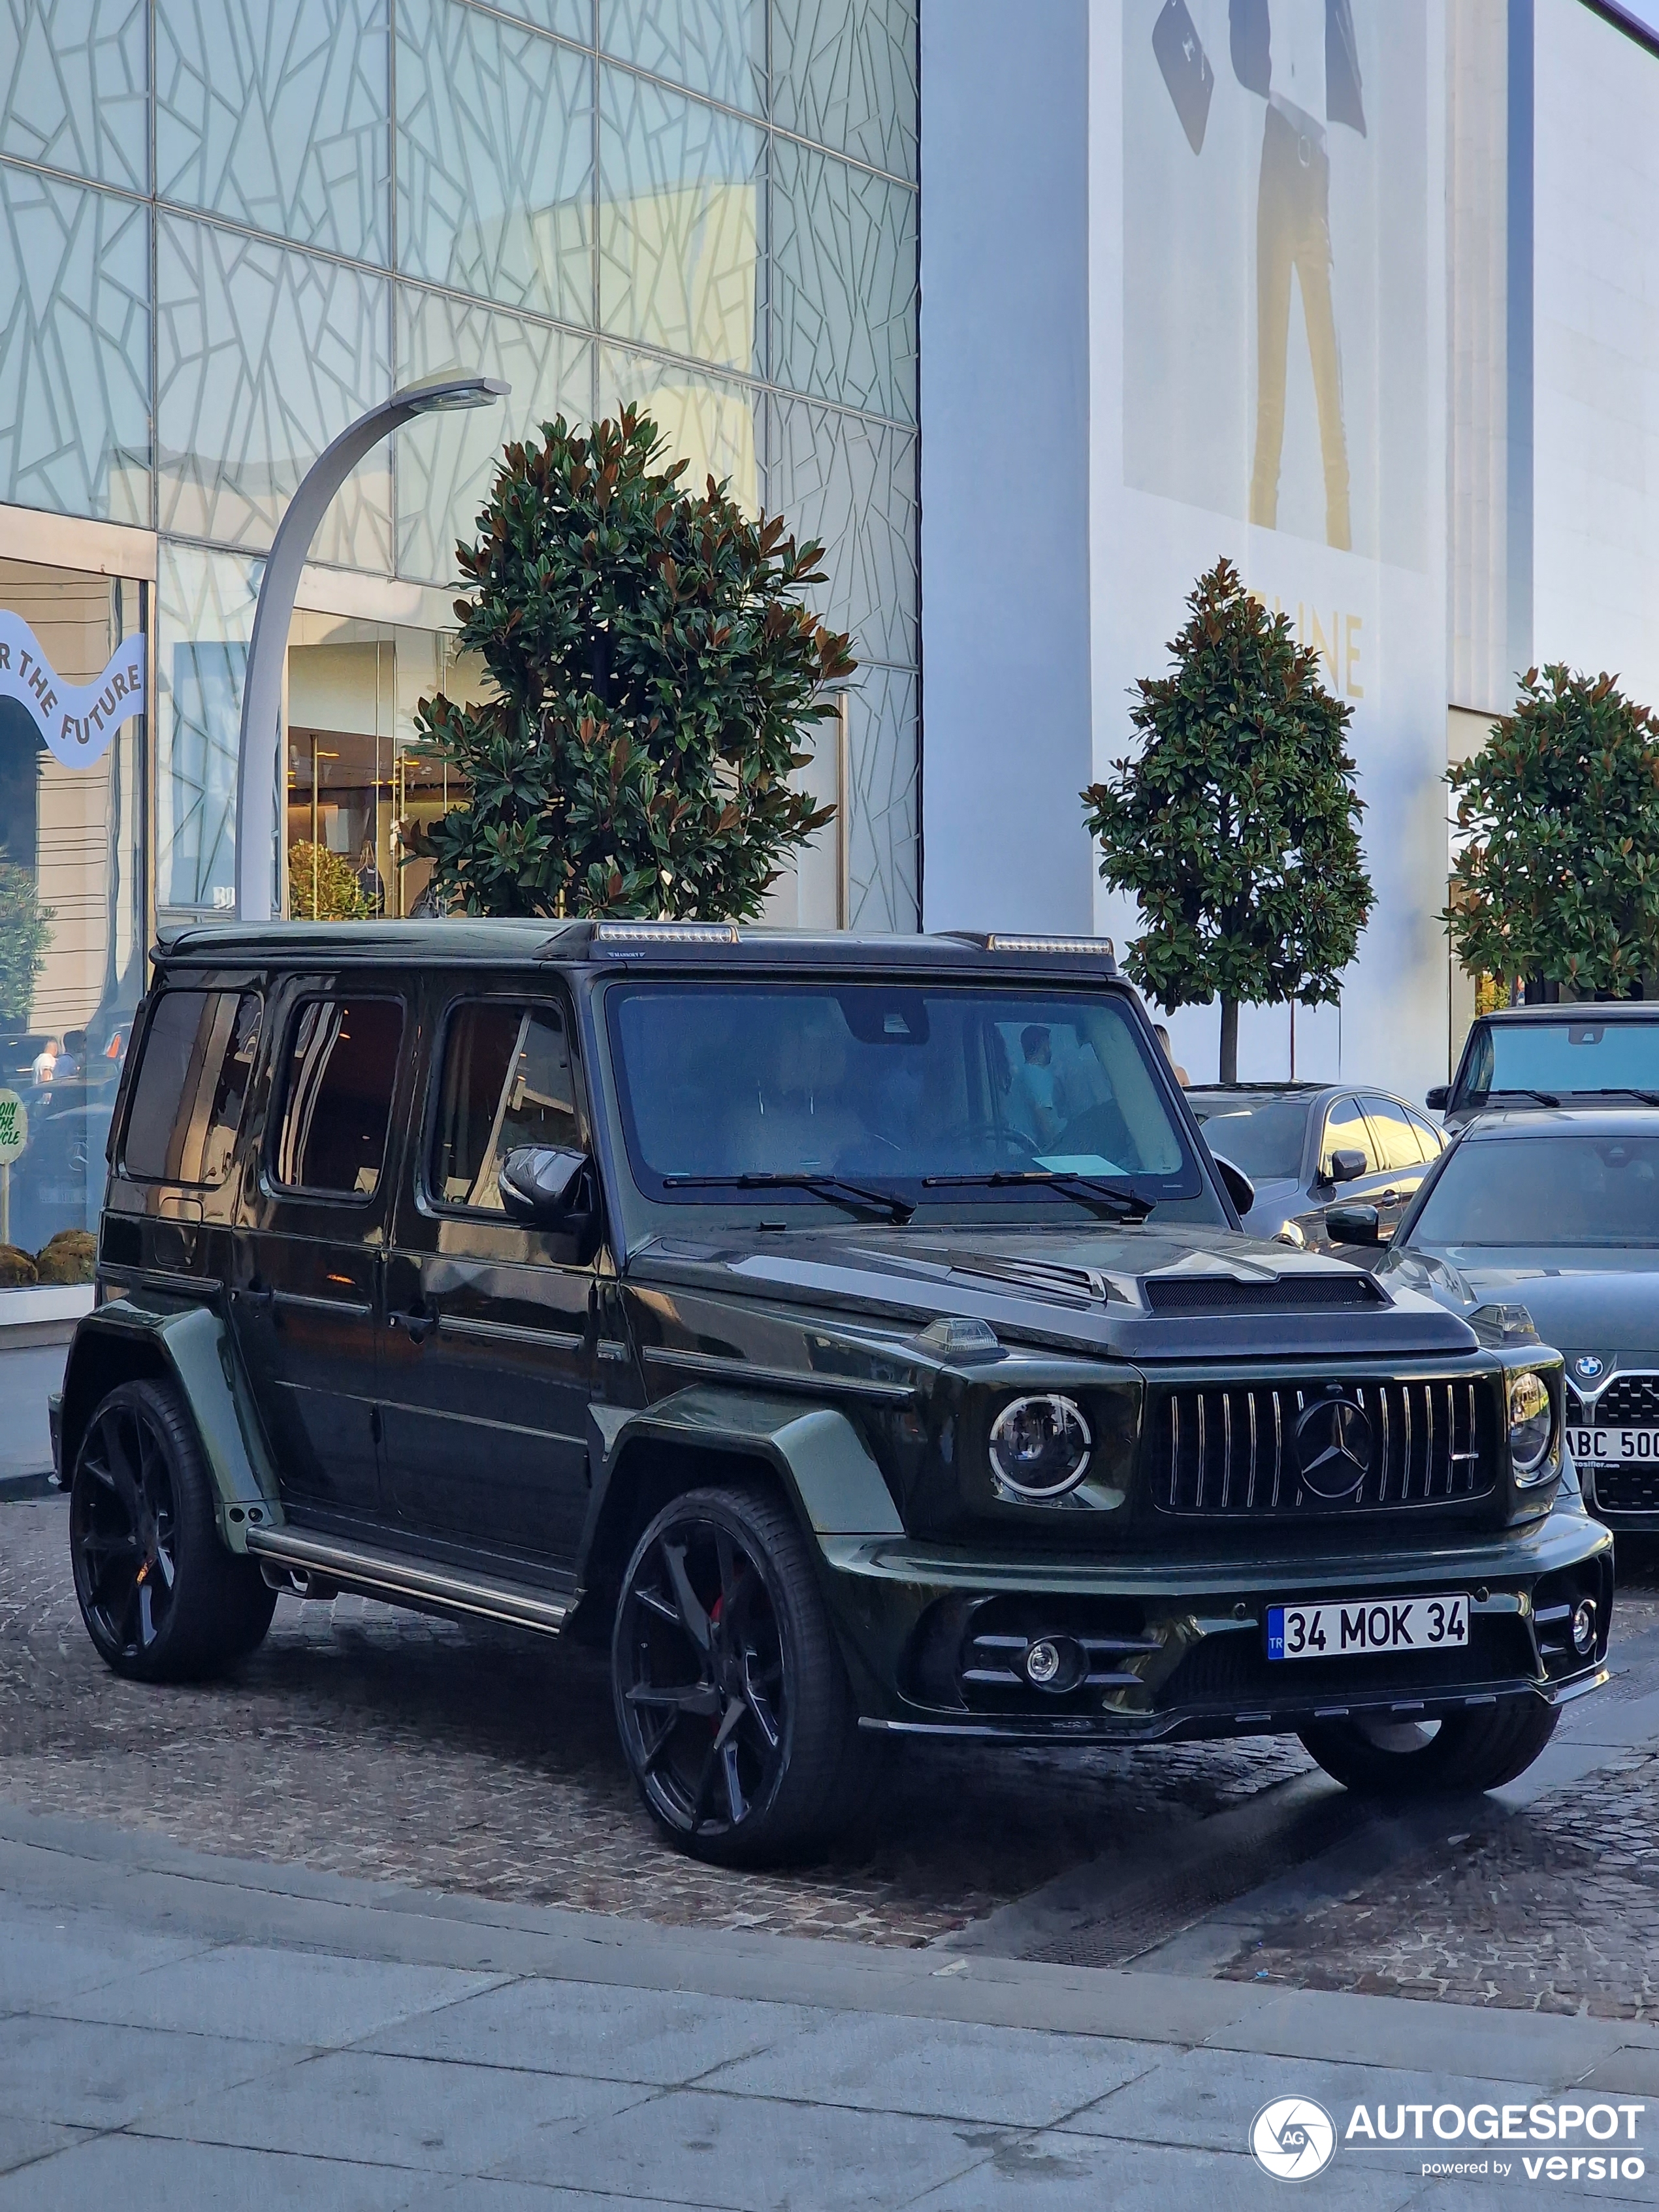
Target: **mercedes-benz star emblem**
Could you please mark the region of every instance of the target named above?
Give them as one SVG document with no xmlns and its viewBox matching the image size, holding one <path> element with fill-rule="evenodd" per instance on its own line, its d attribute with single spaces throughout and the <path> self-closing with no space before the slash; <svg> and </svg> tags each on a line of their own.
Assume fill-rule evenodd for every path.
<svg viewBox="0 0 1659 2212">
<path fill-rule="evenodd" d="M 1573 1362 L 1574 1371 L 1582 1380 L 1593 1381 L 1600 1377 L 1603 1371 L 1605 1363 L 1599 1356 L 1587 1354 L 1577 1357 Z"/>
<path fill-rule="evenodd" d="M 1343 1397 L 1320 1401 L 1306 1408 L 1297 1423 L 1294 1439 L 1304 1486 L 1320 1498 L 1336 1500 L 1349 1497 L 1361 1486 L 1370 1463 L 1373 1432 L 1368 1417 L 1358 1405 Z"/>
</svg>

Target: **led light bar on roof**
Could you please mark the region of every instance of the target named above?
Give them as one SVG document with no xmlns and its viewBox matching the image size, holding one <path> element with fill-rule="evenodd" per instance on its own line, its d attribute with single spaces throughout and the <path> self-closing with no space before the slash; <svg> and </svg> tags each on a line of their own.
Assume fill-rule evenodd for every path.
<svg viewBox="0 0 1659 2212">
<path fill-rule="evenodd" d="M 984 940 L 986 950 L 1018 952 L 1078 954 L 1099 957 L 1115 965 L 1115 945 L 1109 938 L 1052 936 L 994 933 L 988 934 Z"/>
<path fill-rule="evenodd" d="M 592 941 L 597 945 L 720 943 L 736 945 L 740 939 L 737 923 L 600 921 L 595 925 Z"/>
</svg>

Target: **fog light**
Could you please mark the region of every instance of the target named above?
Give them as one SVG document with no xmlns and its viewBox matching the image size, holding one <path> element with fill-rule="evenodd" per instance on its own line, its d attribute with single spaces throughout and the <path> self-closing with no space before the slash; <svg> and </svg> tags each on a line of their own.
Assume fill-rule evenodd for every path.
<svg viewBox="0 0 1659 2212">
<path fill-rule="evenodd" d="M 1574 1652 L 1581 1657 L 1589 1656 L 1594 1649 L 1596 1634 L 1596 1608 L 1594 1601 L 1585 1598 L 1576 1606 L 1571 1617 L 1571 1634 Z"/>
<path fill-rule="evenodd" d="M 1020 1665 L 1027 1680 L 1033 1687 L 1057 1696 L 1072 1691 L 1084 1680 L 1087 1673 L 1087 1656 L 1078 1639 L 1065 1633 L 1036 1636 L 1029 1641 Z"/>
</svg>

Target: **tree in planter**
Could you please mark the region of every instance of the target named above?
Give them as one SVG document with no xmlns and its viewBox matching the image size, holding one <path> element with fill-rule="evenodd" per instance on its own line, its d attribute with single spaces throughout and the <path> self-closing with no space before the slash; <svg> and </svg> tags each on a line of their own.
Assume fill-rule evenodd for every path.
<svg viewBox="0 0 1659 2212">
<path fill-rule="evenodd" d="M 1449 771 L 1459 827 L 1469 835 L 1452 874 L 1452 902 L 1443 914 L 1464 968 L 1507 984 L 1555 982 L 1583 995 L 1639 996 L 1644 970 L 1659 969 L 1659 716 L 1627 699 L 1605 672 L 1593 680 L 1558 664 L 1526 672 L 1514 712 L 1496 722 L 1482 751 Z"/>
<path fill-rule="evenodd" d="M 1113 763 L 1113 776 L 1083 793 L 1090 831 L 1103 845 L 1102 877 L 1136 896 L 1146 927 L 1127 950 L 1130 977 L 1166 1008 L 1221 1000 L 1220 1079 L 1236 1081 L 1240 1003 L 1333 1003 L 1374 901 L 1359 845 L 1354 763 L 1344 747 L 1352 709 L 1322 689 L 1316 652 L 1296 646 L 1288 617 L 1269 615 L 1224 557 L 1198 581 L 1188 599 L 1189 620 L 1170 647 L 1176 665 L 1167 678 L 1141 680 L 1129 719 L 1143 741 L 1138 755 Z"/>
<path fill-rule="evenodd" d="M 370 910 L 349 860 L 325 846 L 308 841 L 299 841 L 289 848 L 288 858 L 290 915 L 294 919 L 353 920 L 366 918 Z"/>
<path fill-rule="evenodd" d="M 33 872 L 14 862 L 0 861 L 0 1027 L 15 1032 L 27 1030 L 36 985 L 44 966 L 56 914 L 53 908 L 40 905 Z"/>
<path fill-rule="evenodd" d="M 811 757 L 799 749 L 804 732 L 835 711 L 822 687 L 853 672 L 848 641 L 799 605 L 798 593 L 822 579 L 817 544 L 795 544 L 777 519 L 751 523 L 712 477 L 700 496 L 680 489 L 684 461 L 663 467 L 657 427 L 630 407 L 580 435 L 556 420 L 537 443 L 507 446 L 474 545 L 458 550 L 473 597 L 457 603 L 461 644 L 483 654 L 497 696 L 470 708 L 441 698 L 420 702 L 419 726 L 459 773 L 469 797 L 429 827 L 405 830 L 408 849 L 434 859 L 434 896 L 441 908 L 476 914 L 639 915 L 732 919 L 757 915 L 783 859 L 833 817 L 787 781 Z"/>
</svg>

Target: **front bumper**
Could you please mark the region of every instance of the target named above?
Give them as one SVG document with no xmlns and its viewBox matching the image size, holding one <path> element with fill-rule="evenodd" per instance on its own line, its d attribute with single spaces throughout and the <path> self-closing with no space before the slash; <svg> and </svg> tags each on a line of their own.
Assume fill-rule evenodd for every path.
<svg viewBox="0 0 1659 2212">
<path fill-rule="evenodd" d="M 1135 1743 L 1291 1732 L 1315 1720 L 1362 1714 L 1421 1720 L 1522 1697 L 1563 1705 L 1604 1682 L 1613 1585 L 1612 1536 L 1571 1500 L 1527 1530 L 1415 1549 L 1223 1559 L 996 1560 L 908 1539 L 820 1537 L 826 1589 L 859 1694 L 862 1726 L 879 1731 L 1024 1742 Z M 1265 1611 L 1275 1603 L 1431 1595 L 1462 1592 L 1469 1601 L 1469 1642 L 1465 1649 L 1291 1662 L 1267 1660 Z M 1037 1637 L 1062 1638 L 1087 1655 L 1087 1672 L 1070 1686 L 1045 1692 L 1018 1674 L 1018 1654 Z M 1572 1609 L 1586 1597 L 1596 1608 L 1594 1648 L 1583 1655 L 1572 1649 Z"/>
</svg>

